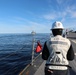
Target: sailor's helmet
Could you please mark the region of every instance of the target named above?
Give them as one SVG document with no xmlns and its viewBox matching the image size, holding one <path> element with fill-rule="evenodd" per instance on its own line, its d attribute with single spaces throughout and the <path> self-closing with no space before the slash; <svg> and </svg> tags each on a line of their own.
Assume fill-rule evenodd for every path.
<svg viewBox="0 0 76 75">
<path fill-rule="evenodd" d="M 64 29 L 64 28 L 61 22 L 57 21 L 53 23 L 52 26 L 51 30 L 56 29 Z"/>
</svg>

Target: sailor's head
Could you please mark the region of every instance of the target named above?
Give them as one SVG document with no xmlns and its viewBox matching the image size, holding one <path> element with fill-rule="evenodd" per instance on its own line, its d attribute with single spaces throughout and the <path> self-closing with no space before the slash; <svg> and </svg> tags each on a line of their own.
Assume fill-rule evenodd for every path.
<svg viewBox="0 0 76 75">
<path fill-rule="evenodd" d="M 57 21 L 52 24 L 52 28 L 51 29 L 54 36 L 58 35 L 62 35 L 64 27 L 63 26 L 61 22 Z"/>
</svg>

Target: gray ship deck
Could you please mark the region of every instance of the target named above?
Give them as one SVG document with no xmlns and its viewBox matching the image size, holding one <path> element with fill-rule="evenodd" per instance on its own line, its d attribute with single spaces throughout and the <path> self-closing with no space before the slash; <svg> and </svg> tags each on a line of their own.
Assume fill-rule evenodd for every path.
<svg viewBox="0 0 76 75">
<path fill-rule="evenodd" d="M 19 75 L 44 75 L 44 71 L 45 63 L 47 61 L 42 60 L 41 55 L 41 53 L 34 61 L 34 65 L 30 65 L 30 63 L 27 67 L 26 66 L 22 72 L 21 71 Z M 70 75 L 76 75 L 76 46 L 75 48 L 76 44 L 76 33 L 70 33 L 68 37 L 71 41 L 72 43 L 75 55 L 75 59 L 74 60 L 69 62 L 71 67 L 73 68 L 70 68 Z"/>
</svg>

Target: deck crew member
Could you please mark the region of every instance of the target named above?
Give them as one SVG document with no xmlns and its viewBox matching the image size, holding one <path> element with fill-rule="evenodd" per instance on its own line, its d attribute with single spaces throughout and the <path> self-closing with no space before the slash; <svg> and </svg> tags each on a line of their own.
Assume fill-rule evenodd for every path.
<svg viewBox="0 0 76 75">
<path fill-rule="evenodd" d="M 52 29 L 51 29 L 54 36 L 55 37 L 51 37 L 50 40 L 46 41 L 44 44 L 44 45 L 42 53 L 42 57 L 45 61 L 46 59 L 45 70 L 45 75 L 68 75 L 69 71 L 68 73 L 69 68 L 68 70 L 69 62 L 67 61 L 72 61 L 74 58 L 74 53 L 71 42 L 70 43 L 69 39 L 62 37 L 63 29 L 64 29 L 62 23 L 58 21 L 54 22 L 52 25 Z"/>
</svg>

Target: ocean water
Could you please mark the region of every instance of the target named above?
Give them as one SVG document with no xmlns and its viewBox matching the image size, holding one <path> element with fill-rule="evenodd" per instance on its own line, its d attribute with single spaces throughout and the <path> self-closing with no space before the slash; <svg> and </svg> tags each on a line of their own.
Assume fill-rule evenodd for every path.
<svg viewBox="0 0 76 75">
<path fill-rule="evenodd" d="M 33 36 L 30 34 L 0 34 L 0 75 L 18 75 L 25 67 L 25 66 L 31 62 L 32 43 Z M 49 39 L 50 35 L 51 34 L 37 34 L 34 36 L 35 40 L 35 46 L 38 44 L 36 43 L 39 39 L 43 47 L 44 42 L 48 39 Z M 39 54 L 35 53 L 35 57 L 36 56 Z"/>
</svg>

